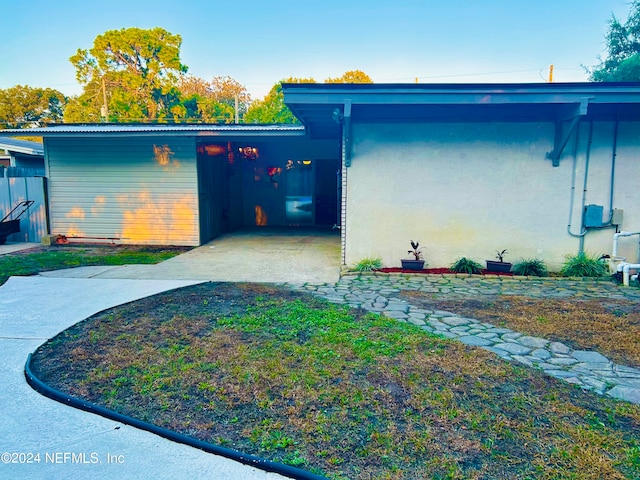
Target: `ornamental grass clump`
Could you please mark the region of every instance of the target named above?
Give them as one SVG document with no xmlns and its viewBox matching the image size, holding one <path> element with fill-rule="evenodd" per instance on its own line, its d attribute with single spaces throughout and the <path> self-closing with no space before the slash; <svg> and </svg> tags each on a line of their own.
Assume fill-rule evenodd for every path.
<svg viewBox="0 0 640 480">
<path fill-rule="evenodd" d="M 357 272 L 371 272 L 378 269 L 382 268 L 382 259 L 375 257 L 366 257 L 359 261 L 358 263 L 354 265 L 353 270 Z"/>
<path fill-rule="evenodd" d="M 532 259 L 524 259 L 517 263 L 512 267 L 512 271 L 514 275 L 523 276 L 531 276 L 544 277 L 548 276 L 548 271 L 544 261 L 536 258 Z"/>
<path fill-rule="evenodd" d="M 599 277 L 606 276 L 608 273 L 607 265 L 600 259 L 602 258 L 594 255 L 590 255 L 584 252 L 581 252 L 576 255 L 568 255 L 560 273 L 564 276 L 571 277 Z"/>
<path fill-rule="evenodd" d="M 472 274 L 482 274 L 482 266 L 477 262 L 466 257 L 462 257 L 455 262 L 450 266 L 450 270 L 455 273 Z"/>
</svg>

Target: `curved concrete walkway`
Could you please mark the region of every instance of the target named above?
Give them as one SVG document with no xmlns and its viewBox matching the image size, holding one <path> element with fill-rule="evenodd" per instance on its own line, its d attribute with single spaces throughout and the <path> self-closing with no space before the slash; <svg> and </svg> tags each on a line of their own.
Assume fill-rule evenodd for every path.
<svg viewBox="0 0 640 480">
<path fill-rule="evenodd" d="M 167 290 L 195 283 L 187 281 L 56 278 L 35 277 L 13 277 L 0 288 L 0 424 L 0 479 L 68 479 L 91 478 L 163 479 L 272 480 L 285 478 L 180 444 L 175 443 L 150 433 L 63 405 L 38 394 L 26 383 L 23 371 L 27 356 L 50 337 L 99 311 Z M 17 463 L 7 463 L 7 454 L 27 454 L 15 459 Z M 32 463 L 18 463 L 29 458 Z M 34 456 L 28 454 L 39 454 L 38 463 Z"/>
</svg>

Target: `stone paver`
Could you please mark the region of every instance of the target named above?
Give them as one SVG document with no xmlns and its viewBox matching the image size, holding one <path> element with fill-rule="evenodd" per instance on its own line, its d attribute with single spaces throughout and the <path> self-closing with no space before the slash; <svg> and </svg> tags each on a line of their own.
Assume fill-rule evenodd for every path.
<svg viewBox="0 0 640 480">
<path fill-rule="evenodd" d="M 549 298 L 600 298 L 640 300 L 640 289 L 633 287 L 621 287 L 608 280 L 560 279 L 549 278 L 533 279 L 522 277 L 485 277 L 446 275 L 350 275 L 342 277 L 336 285 L 322 284 L 288 285 L 293 288 L 310 292 L 335 303 L 354 305 L 401 321 L 419 325 L 423 330 L 473 346 L 486 349 L 509 361 L 533 368 L 541 369 L 546 374 L 602 395 L 633 403 L 640 404 L 640 369 L 615 364 L 599 352 L 572 349 L 564 344 L 498 327 L 446 311 L 428 311 L 414 306 L 398 297 L 402 290 L 411 290 L 436 295 L 442 298 L 476 297 L 480 295 L 518 295 Z"/>
</svg>

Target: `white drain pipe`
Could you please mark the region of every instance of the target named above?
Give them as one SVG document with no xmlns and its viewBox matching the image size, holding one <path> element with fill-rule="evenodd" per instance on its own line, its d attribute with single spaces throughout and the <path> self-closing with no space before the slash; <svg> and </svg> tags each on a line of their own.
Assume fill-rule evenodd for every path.
<svg viewBox="0 0 640 480">
<path fill-rule="evenodd" d="M 630 269 L 640 269 L 640 264 L 635 264 L 623 263 L 625 264 L 621 264 L 623 268 L 622 267 L 623 277 L 623 285 L 625 286 L 629 286 L 630 276 Z M 633 276 L 637 278 L 637 274 Z"/>
<path fill-rule="evenodd" d="M 621 231 L 623 232 L 615 233 L 614 235 L 613 242 L 612 257 L 615 258 L 619 256 L 617 255 L 618 247 L 618 241 L 620 237 L 631 236 L 636 235 L 640 235 L 640 232 L 635 232 Z M 623 257 L 619 257 L 623 260 L 625 260 L 625 258 Z"/>
<path fill-rule="evenodd" d="M 620 262 L 614 267 L 616 272 L 622 272 L 622 284 L 627 287 L 629 286 L 629 282 L 631 270 L 636 270 L 640 269 L 640 264 L 636 263 L 627 263 L 625 257 L 618 257 L 618 241 L 620 237 L 630 237 L 634 235 L 640 235 L 640 232 L 620 232 L 613 234 L 613 248 L 611 252 L 611 262 Z M 637 273 L 633 278 L 637 278 Z"/>
</svg>

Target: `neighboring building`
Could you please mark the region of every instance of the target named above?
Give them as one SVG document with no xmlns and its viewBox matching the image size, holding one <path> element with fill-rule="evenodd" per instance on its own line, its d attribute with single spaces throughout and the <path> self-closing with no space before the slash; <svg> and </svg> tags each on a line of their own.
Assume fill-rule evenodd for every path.
<svg viewBox="0 0 640 480">
<path fill-rule="evenodd" d="M 10 138 L 4 138 L 0 137 L 0 165 L 6 168 L 13 167 L 20 171 L 29 172 L 29 176 L 44 176 L 45 172 L 44 163 L 44 146 L 40 143 Z"/>
<path fill-rule="evenodd" d="M 420 240 L 427 261 L 431 267 L 449 266 L 456 258 L 493 259 L 496 250 L 508 249 L 508 260 L 538 257 L 557 270 L 567 254 L 574 254 L 582 247 L 593 254 L 610 253 L 613 233 L 618 230 L 640 231 L 640 84 L 575 83 L 571 84 L 284 84 L 285 101 L 304 125 L 62 125 L 28 131 L 45 139 L 51 233 L 82 238 L 106 238 L 131 243 L 199 245 L 225 232 L 251 226 L 341 226 L 343 263 L 350 266 L 365 257 L 380 256 L 386 266 L 398 266 L 413 240 Z M 638 236 L 621 239 L 621 253 L 635 261 L 638 253 Z"/>
</svg>

